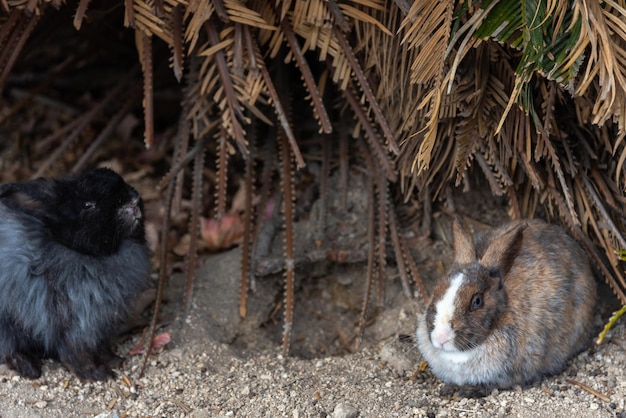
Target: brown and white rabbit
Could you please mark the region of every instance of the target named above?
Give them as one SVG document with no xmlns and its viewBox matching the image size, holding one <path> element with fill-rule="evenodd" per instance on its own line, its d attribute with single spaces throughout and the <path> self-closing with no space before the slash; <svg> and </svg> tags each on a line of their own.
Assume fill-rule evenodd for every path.
<svg viewBox="0 0 626 418">
<path fill-rule="evenodd" d="M 435 375 L 447 384 L 442 393 L 453 393 L 456 385 L 461 386 L 461 393 L 486 395 L 494 388 L 505 388 L 532 383 L 544 376 L 561 372 L 568 360 L 585 348 L 589 340 L 596 297 L 595 281 L 585 252 L 562 228 L 539 220 L 526 220 L 510 222 L 487 233 L 474 245 L 472 237 L 456 218 L 453 225 L 455 260 L 450 272 L 437 283 L 425 315 L 420 318 L 416 336 L 419 350 Z"/>
</svg>

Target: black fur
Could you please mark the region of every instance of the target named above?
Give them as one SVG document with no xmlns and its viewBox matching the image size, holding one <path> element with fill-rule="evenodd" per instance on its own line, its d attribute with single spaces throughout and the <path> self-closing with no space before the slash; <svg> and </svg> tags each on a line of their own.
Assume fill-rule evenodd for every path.
<svg viewBox="0 0 626 418">
<path fill-rule="evenodd" d="M 127 319 L 135 298 L 148 286 L 149 254 L 145 241 L 142 203 L 138 193 L 114 172 L 108 169 L 97 169 L 64 179 L 39 179 L 19 184 L 3 184 L 0 191 L 0 360 L 25 377 L 36 378 L 41 375 L 41 359 L 48 357 L 60 360 L 82 379 L 102 380 L 113 374 L 108 364 L 116 358 L 109 347 L 120 323 Z"/>
</svg>

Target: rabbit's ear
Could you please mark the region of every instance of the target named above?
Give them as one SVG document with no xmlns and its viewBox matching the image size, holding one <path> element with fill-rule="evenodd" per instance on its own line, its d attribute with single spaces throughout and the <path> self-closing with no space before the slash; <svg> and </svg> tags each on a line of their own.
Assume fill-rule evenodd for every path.
<svg viewBox="0 0 626 418">
<path fill-rule="evenodd" d="M 39 179 L 23 183 L 12 183 L 0 185 L 0 199 L 8 206 L 17 210 L 36 211 L 43 211 L 48 201 L 50 200 L 53 185 L 48 179 Z"/>
<path fill-rule="evenodd" d="M 475 248 L 472 236 L 467 231 L 459 217 L 455 216 L 453 223 L 453 237 L 454 245 L 455 263 L 459 265 L 474 263 L 476 260 Z"/>
<path fill-rule="evenodd" d="M 480 262 L 480 264 L 488 268 L 496 274 L 502 277 L 508 272 L 512 265 L 522 244 L 523 232 L 528 226 L 526 223 L 520 223 L 512 227 L 508 230 L 494 238 L 487 248 Z"/>
</svg>

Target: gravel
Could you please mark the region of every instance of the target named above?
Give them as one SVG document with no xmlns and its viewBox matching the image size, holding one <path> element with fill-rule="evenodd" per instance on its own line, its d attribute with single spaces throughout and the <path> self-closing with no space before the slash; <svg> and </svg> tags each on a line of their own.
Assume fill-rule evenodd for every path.
<svg viewBox="0 0 626 418">
<path fill-rule="evenodd" d="M 192 345 L 166 350 L 152 360 L 146 375 L 140 378 L 132 377 L 139 364 L 139 358 L 130 358 L 117 379 L 106 382 L 80 382 L 59 365 L 51 362 L 45 364 L 43 377 L 33 382 L 16 376 L 2 378 L 0 385 L 0 406 L 3 417 L 27 417 L 96 416 L 101 418 L 153 416 L 174 417 L 191 416 L 198 417 L 221 416 L 254 417 L 464 417 L 537 417 L 549 415 L 556 417 L 610 417 L 625 416 L 626 382 L 624 375 L 626 356 L 624 349 L 624 326 L 615 329 L 613 340 L 599 348 L 594 355 L 582 353 L 562 375 L 549 378 L 531 387 L 493 393 L 484 399 L 463 399 L 455 401 L 441 398 L 437 395 L 440 384 L 428 371 L 400 372 L 381 359 L 380 348 L 370 347 L 349 355 L 311 360 L 281 357 L 274 352 L 255 353 L 247 357 L 236 355 L 228 345 L 197 341 Z M 608 398 L 607 402 L 580 388 L 566 382 L 566 378 L 581 382 Z M 415 350 L 396 348 L 394 356 L 417 357 Z"/>
</svg>

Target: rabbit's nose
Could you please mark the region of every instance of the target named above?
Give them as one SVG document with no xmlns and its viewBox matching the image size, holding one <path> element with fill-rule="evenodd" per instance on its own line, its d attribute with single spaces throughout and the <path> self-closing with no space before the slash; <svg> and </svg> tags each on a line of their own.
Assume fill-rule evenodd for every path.
<svg viewBox="0 0 626 418">
<path fill-rule="evenodd" d="M 125 210 L 128 215 L 131 216 L 136 219 L 140 219 L 142 216 L 142 214 L 138 206 L 130 206 L 125 209 Z"/>
<path fill-rule="evenodd" d="M 127 204 L 122 208 L 122 213 L 129 218 L 137 220 L 142 218 L 142 213 L 139 204 L 139 197 L 135 197 Z"/>
<path fill-rule="evenodd" d="M 431 334 L 431 340 L 434 347 L 439 349 L 443 349 L 445 345 L 454 339 L 454 333 L 451 329 L 447 329 L 435 328 Z"/>
</svg>

